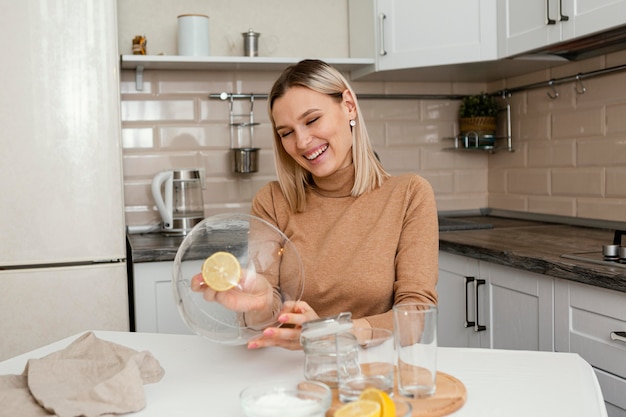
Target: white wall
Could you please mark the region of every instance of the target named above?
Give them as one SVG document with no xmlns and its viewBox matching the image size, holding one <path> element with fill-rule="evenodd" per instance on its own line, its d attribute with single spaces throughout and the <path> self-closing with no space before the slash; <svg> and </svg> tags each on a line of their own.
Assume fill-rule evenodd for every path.
<svg viewBox="0 0 626 417">
<path fill-rule="evenodd" d="M 168 55 L 177 55 L 177 16 L 181 14 L 197 13 L 209 15 L 210 35 L 210 48 L 212 56 L 238 56 L 243 54 L 243 38 L 241 34 L 251 28 L 260 33 L 259 48 L 261 56 L 286 57 L 301 57 L 298 51 L 306 51 L 307 57 L 324 58 L 349 57 L 348 36 L 348 11 L 347 0 L 152 0 L 118 0 L 118 17 L 119 49 L 121 54 L 131 54 L 132 38 L 137 35 L 145 35 L 148 41 L 147 46 L 148 54 L 155 55 L 162 53 Z"/>
</svg>

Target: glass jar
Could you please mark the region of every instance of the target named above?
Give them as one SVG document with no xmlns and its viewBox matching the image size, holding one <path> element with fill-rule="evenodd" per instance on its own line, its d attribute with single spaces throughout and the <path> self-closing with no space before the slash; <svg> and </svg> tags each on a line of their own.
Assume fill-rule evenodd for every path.
<svg viewBox="0 0 626 417">
<path fill-rule="evenodd" d="M 341 313 L 336 316 L 310 321 L 303 324 L 301 336 L 301 342 L 305 354 L 304 375 L 307 380 L 322 382 L 332 388 L 336 388 L 338 383 L 338 377 L 340 373 L 352 373 L 359 370 L 357 338 L 350 332 L 352 328 L 351 313 Z"/>
</svg>

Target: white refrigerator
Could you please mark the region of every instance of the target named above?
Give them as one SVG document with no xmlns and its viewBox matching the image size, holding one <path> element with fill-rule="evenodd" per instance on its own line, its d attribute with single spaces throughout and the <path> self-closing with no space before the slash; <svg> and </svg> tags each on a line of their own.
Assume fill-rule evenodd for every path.
<svg viewBox="0 0 626 417">
<path fill-rule="evenodd" d="M 119 93 L 119 55 L 117 49 L 116 0 L 0 0 L 0 173 L 0 361 L 51 342 L 90 329 L 129 330 Z"/>
</svg>

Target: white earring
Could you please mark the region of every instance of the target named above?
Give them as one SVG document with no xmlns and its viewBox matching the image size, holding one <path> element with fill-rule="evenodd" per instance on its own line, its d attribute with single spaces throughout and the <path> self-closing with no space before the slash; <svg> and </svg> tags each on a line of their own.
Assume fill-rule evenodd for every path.
<svg viewBox="0 0 626 417">
<path fill-rule="evenodd" d="M 351 127 L 354 127 L 356 125 L 356 121 L 353 119 L 351 119 L 349 123 Z"/>
</svg>

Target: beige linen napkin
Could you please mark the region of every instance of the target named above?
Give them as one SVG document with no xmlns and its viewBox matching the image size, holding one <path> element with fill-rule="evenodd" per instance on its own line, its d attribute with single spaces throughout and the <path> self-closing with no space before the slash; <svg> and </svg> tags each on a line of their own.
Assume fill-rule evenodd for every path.
<svg viewBox="0 0 626 417">
<path fill-rule="evenodd" d="M 164 371 L 156 359 L 148 352 L 141 352 L 110 342 L 98 339 L 91 331 L 81 336 L 64 349 L 39 359 L 30 359 L 21 377 L 26 379 L 31 396 L 40 406 L 40 411 L 45 410 L 60 417 L 94 417 L 115 414 L 122 414 L 141 410 L 146 406 L 143 384 L 157 382 L 162 378 Z M 19 376 L 5 376 L 0 378 L 14 377 L 12 381 L 0 382 L 0 415 L 15 416 L 30 415 L 35 416 L 50 415 L 45 412 L 38 414 L 25 414 L 28 408 L 26 394 L 18 388 L 12 388 L 13 392 L 8 401 L 6 397 L 7 391 L 3 390 L 3 386 L 20 386 Z M 4 407 L 12 405 L 20 407 L 11 412 Z"/>
</svg>

